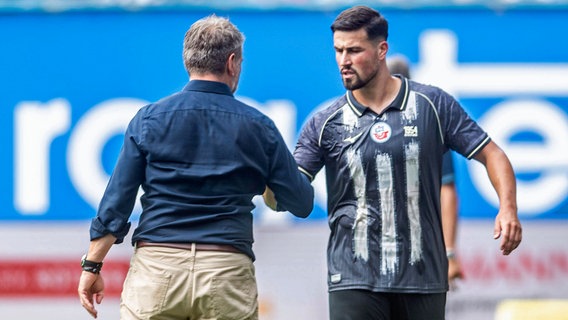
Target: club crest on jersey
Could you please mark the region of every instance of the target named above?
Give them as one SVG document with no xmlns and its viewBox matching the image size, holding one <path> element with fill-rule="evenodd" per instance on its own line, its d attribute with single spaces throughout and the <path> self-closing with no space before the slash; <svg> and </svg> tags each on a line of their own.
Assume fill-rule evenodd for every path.
<svg viewBox="0 0 568 320">
<path fill-rule="evenodd" d="M 383 143 L 389 140 L 392 135 L 392 131 L 390 126 L 386 123 L 384 122 L 380 122 L 375 124 L 371 127 L 370 134 L 371 138 L 376 142 L 379 143 Z"/>
</svg>

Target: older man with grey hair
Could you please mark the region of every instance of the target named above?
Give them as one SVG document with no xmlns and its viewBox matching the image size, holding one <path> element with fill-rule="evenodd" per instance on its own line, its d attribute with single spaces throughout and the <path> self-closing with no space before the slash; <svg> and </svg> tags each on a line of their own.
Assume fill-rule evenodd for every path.
<svg viewBox="0 0 568 320">
<path fill-rule="evenodd" d="M 120 310 L 120 319 L 258 319 L 257 289 L 254 266 L 252 211 L 254 207 L 252 199 L 269 188 L 275 193 L 278 211 L 288 211 L 299 217 L 308 217 L 313 207 L 313 190 L 307 177 L 298 170 L 296 162 L 272 120 L 257 110 L 235 99 L 233 95 L 237 88 L 241 72 L 244 36 L 228 19 L 212 15 L 195 22 L 185 34 L 183 59 L 191 80 L 183 90 L 140 109 L 127 128 L 122 149 L 97 213 L 90 226 L 90 246 L 82 261 L 82 270 L 78 290 L 81 304 L 94 317 L 99 316 L 94 303 L 100 303 L 105 295 L 102 274 L 103 260 L 114 243 L 122 243 L 130 228 L 129 220 L 140 185 L 144 192 L 141 201 L 143 210 L 132 238 L 134 252 L 122 292 Z"/>
</svg>

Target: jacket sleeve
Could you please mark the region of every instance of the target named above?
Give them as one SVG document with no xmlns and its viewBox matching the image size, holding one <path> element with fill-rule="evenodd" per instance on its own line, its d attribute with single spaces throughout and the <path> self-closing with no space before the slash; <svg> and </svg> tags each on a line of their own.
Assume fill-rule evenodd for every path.
<svg viewBox="0 0 568 320">
<path fill-rule="evenodd" d="M 269 176 L 267 182 L 267 186 L 274 192 L 277 203 L 277 211 L 288 211 L 298 217 L 305 218 L 313 211 L 314 191 L 309 179 L 305 174 L 301 173 L 295 160 L 276 127 L 273 127 L 274 138 L 270 161 Z"/>
<path fill-rule="evenodd" d="M 100 203 L 97 215 L 92 221 L 90 229 L 90 238 L 93 240 L 104 236 L 110 234 L 117 238 L 116 243 L 121 243 L 128 232 L 131 224 L 128 222 L 134 206 L 139 188 L 144 179 L 146 159 L 139 145 L 141 128 L 141 118 L 139 113 L 130 123 L 126 131 L 123 145 L 118 158 L 117 162 Z"/>
</svg>

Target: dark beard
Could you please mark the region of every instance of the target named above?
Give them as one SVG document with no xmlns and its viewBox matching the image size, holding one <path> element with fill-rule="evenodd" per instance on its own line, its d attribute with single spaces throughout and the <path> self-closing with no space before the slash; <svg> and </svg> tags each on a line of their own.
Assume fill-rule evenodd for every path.
<svg viewBox="0 0 568 320">
<path fill-rule="evenodd" d="M 358 77 L 350 80 L 347 80 L 343 79 L 343 84 L 346 89 L 352 91 L 359 89 L 365 86 L 368 83 L 361 81 Z"/>
<path fill-rule="evenodd" d="M 366 79 L 361 79 L 357 73 L 355 73 L 355 77 L 354 77 L 350 80 L 345 80 L 343 77 L 342 80 L 343 84 L 346 89 L 352 91 L 365 87 L 369 82 L 377 76 L 378 72 L 376 72 L 372 74 Z"/>
</svg>

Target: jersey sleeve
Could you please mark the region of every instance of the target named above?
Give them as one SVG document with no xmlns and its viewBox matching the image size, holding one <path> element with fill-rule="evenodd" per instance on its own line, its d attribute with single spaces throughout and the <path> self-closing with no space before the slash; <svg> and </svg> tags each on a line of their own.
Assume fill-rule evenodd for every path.
<svg viewBox="0 0 568 320">
<path fill-rule="evenodd" d="M 453 159 L 451 151 L 447 151 L 444 155 L 443 157 L 442 168 L 442 184 L 449 184 L 455 182 L 455 174 L 453 162 Z"/>
<path fill-rule="evenodd" d="M 317 124 L 317 115 L 308 120 L 302 129 L 294 152 L 294 157 L 299 167 L 300 171 L 307 175 L 310 180 L 313 181 L 317 173 L 320 171 L 324 164 L 323 155 L 321 145 L 321 129 Z"/>
<path fill-rule="evenodd" d="M 445 132 L 444 136 L 445 142 L 450 148 L 456 151 L 468 159 L 472 158 L 491 141 L 489 135 L 480 127 L 478 123 L 471 118 L 460 104 L 450 95 L 442 91 L 440 105 L 442 109 L 440 113 L 444 117 L 443 125 Z"/>
</svg>

